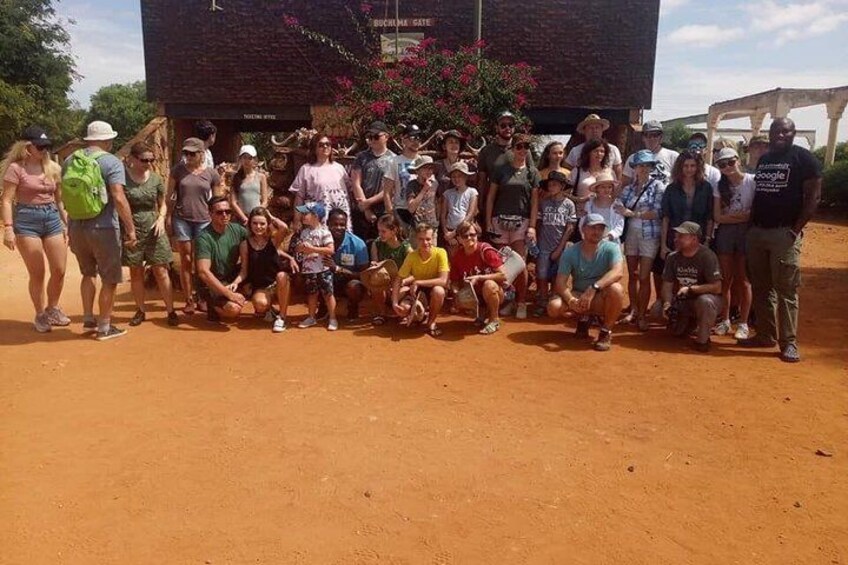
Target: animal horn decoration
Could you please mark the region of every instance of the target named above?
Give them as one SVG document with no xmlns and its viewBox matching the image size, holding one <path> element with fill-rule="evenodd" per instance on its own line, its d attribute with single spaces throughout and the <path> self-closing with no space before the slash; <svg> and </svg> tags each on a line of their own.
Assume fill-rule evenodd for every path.
<svg viewBox="0 0 848 565">
<path fill-rule="evenodd" d="M 473 140 L 469 138 L 466 142 L 466 147 L 474 154 L 475 158 L 486 145 L 486 142 L 484 138 L 479 138 L 479 146 L 475 147 L 472 142 Z"/>
<path fill-rule="evenodd" d="M 296 132 L 293 132 L 281 142 L 276 139 L 276 135 L 271 135 L 271 142 L 274 147 L 277 148 L 285 147 L 289 142 L 296 134 Z"/>
<path fill-rule="evenodd" d="M 444 137 L 444 133 L 441 129 L 437 129 L 425 142 L 421 143 L 420 149 L 424 149 L 435 139 L 437 143 Z"/>
</svg>

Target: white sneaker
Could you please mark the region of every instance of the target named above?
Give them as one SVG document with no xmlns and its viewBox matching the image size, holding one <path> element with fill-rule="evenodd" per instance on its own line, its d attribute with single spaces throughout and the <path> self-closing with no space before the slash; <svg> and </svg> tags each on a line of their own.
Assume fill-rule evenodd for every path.
<svg viewBox="0 0 848 565">
<path fill-rule="evenodd" d="M 273 333 L 280 333 L 286 330 L 285 320 L 279 316 L 277 316 L 273 323 L 272 330 Z"/>
<path fill-rule="evenodd" d="M 298 327 L 302 329 L 309 328 L 316 325 L 317 323 L 316 319 L 310 316 L 298 324 Z"/>
<path fill-rule="evenodd" d="M 740 323 L 737 325 L 737 329 L 733 337 L 738 340 L 749 339 L 749 328 L 747 323 Z"/>
<path fill-rule="evenodd" d="M 526 319 L 527 317 L 527 307 L 526 303 L 522 303 L 517 306 L 516 313 L 516 318 L 522 320 Z"/>
<path fill-rule="evenodd" d="M 507 317 L 512 315 L 515 311 L 516 306 L 514 302 L 509 302 L 500 308 L 499 313 L 500 317 Z"/>
<path fill-rule="evenodd" d="M 337 319 L 333 318 L 330 318 L 327 327 L 328 331 L 335 331 L 338 329 L 339 325 Z"/>
<path fill-rule="evenodd" d="M 33 324 L 36 331 L 40 333 L 46 333 L 51 331 L 51 325 L 48 316 L 46 312 L 41 313 L 36 315 Z"/>
<path fill-rule="evenodd" d="M 728 334 L 731 330 L 731 323 L 729 319 L 726 319 L 715 326 L 712 331 L 715 335 L 719 336 L 723 336 Z"/>
<path fill-rule="evenodd" d="M 47 308 L 45 311 L 47 319 L 51 326 L 56 326 L 63 327 L 68 326 L 71 322 L 70 318 L 62 311 L 60 307 L 56 306 L 57 307 Z"/>
</svg>

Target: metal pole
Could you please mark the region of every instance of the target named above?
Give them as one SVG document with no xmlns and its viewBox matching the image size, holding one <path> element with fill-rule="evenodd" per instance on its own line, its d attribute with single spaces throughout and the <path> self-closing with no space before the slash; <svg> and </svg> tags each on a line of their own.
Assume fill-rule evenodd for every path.
<svg viewBox="0 0 848 565">
<path fill-rule="evenodd" d="M 396 62 L 399 61 L 399 0 L 395 0 L 395 48 Z"/>
<path fill-rule="evenodd" d="M 476 0 L 475 10 L 474 15 L 475 37 L 475 41 L 479 42 L 482 38 L 482 0 Z M 478 48 L 477 52 L 478 56 L 481 54 L 481 49 Z"/>
</svg>

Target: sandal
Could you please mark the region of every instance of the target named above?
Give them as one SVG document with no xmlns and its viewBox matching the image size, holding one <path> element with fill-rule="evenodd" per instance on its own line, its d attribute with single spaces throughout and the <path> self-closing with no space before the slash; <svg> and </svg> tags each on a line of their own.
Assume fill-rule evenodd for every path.
<svg viewBox="0 0 848 565">
<path fill-rule="evenodd" d="M 443 333 L 441 329 L 435 324 L 431 325 L 427 330 L 428 335 L 435 338 L 440 337 Z"/>
<path fill-rule="evenodd" d="M 500 321 L 491 321 L 482 328 L 479 333 L 483 335 L 490 335 L 494 333 L 499 329 L 500 325 Z"/>
<path fill-rule="evenodd" d="M 377 315 L 373 316 L 371 321 L 372 325 L 377 326 L 381 326 L 385 324 L 386 320 L 384 316 L 380 315 Z"/>
</svg>

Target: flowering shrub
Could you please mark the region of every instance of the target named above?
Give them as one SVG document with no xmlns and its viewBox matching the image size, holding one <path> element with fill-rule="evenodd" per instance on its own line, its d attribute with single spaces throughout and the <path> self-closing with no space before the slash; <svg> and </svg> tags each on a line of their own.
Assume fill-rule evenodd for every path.
<svg viewBox="0 0 848 565">
<path fill-rule="evenodd" d="M 477 138 L 490 132 L 491 124 L 500 112 L 508 109 L 515 114 L 519 122 L 528 123 L 522 111 L 527 107 L 528 97 L 537 84 L 533 76 L 535 69 L 526 63 L 506 64 L 485 56 L 485 43 L 481 41 L 457 50 L 436 49 L 436 39 L 428 38 L 409 48 L 400 62 L 384 62 L 371 42 L 367 60 L 363 60 L 329 37 L 305 28 L 294 18 L 286 15 L 284 23 L 312 40 L 331 48 L 347 61 L 353 63 L 354 75 L 335 78 L 336 106 L 334 123 L 325 125 L 353 124 L 360 132 L 371 120 L 380 119 L 391 125 L 415 123 L 426 131 L 457 129 Z M 360 9 L 364 15 L 371 5 L 363 4 Z"/>
</svg>

